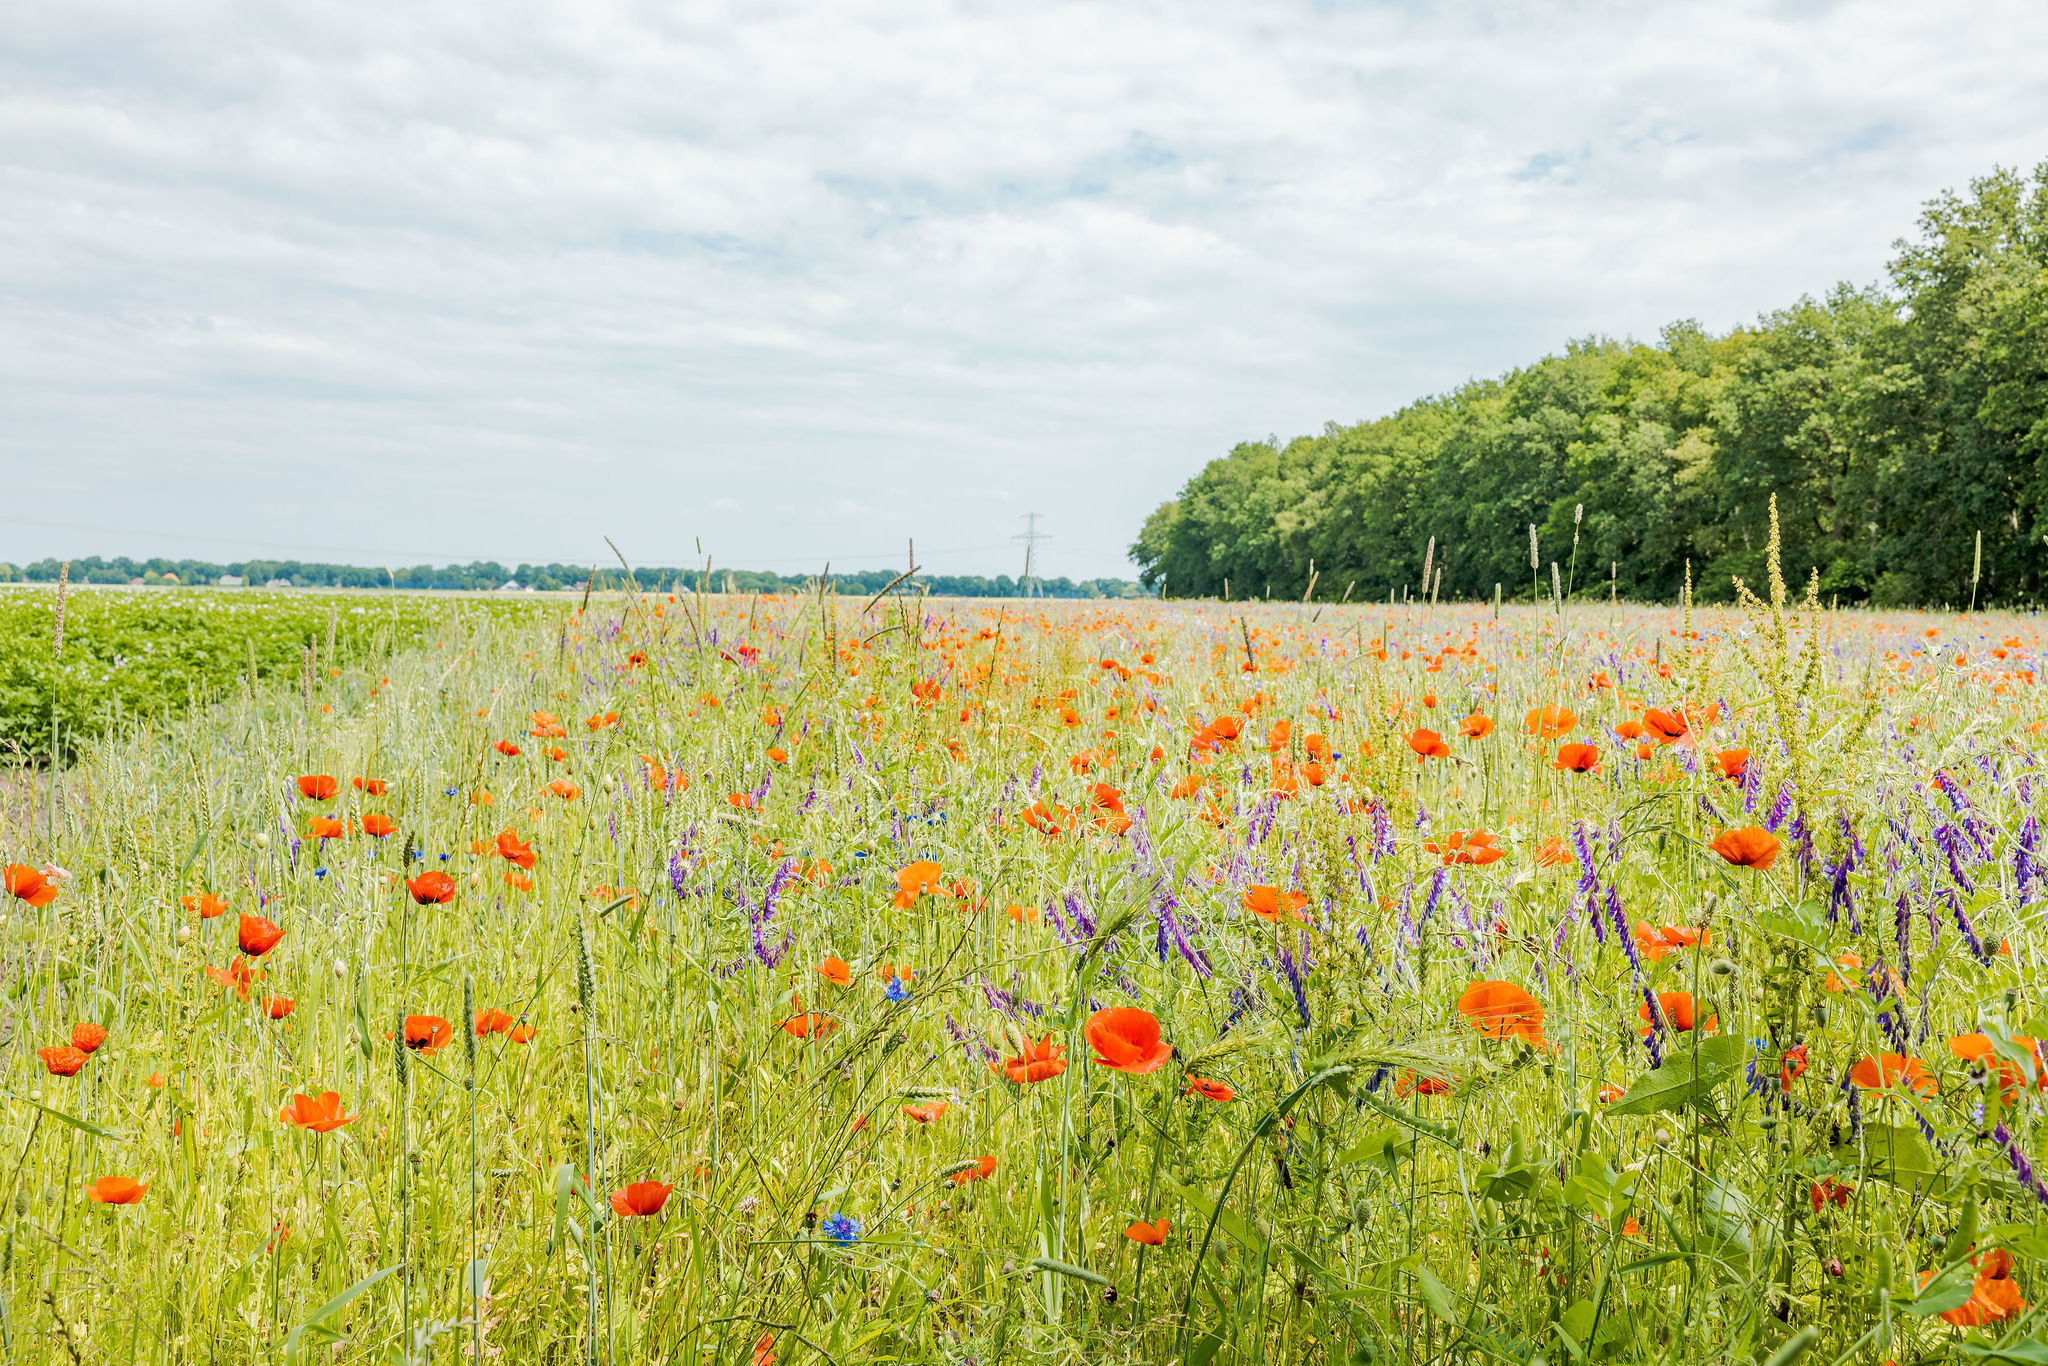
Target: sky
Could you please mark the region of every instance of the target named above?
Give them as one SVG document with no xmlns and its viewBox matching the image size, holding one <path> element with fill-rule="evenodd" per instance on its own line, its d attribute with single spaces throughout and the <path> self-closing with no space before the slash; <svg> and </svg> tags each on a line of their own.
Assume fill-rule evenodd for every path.
<svg viewBox="0 0 2048 1366">
<path fill-rule="evenodd" d="M 96 554 L 391 564 L 603 560 L 607 535 L 637 564 L 702 563 L 794 573 L 902 565 L 910 541 L 931 573 L 1018 573 L 1031 512 L 1044 575 L 1131 577 L 1126 548 L 1149 512 L 1234 443 L 1358 421 L 1598 335 L 1650 338 L 1680 317 L 1723 330 L 1841 281 L 1873 282 L 1925 199 L 1993 169 L 2048 160 L 2048 6 L 2026 2 L 1314 3 L 918 3 L 438 3 L 13 0 L 0 45 L 0 561 Z"/>
</svg>

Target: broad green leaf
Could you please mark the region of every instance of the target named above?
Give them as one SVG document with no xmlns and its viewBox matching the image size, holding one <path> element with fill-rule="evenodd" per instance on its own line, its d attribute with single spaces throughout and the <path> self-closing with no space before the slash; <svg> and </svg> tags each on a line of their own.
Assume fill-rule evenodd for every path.
<svg viewBox="0 0 2048 1366">
<path fill-rule="evenodd" d="M 328 1337 L 337 1336 L 324 1326 L 325 1322 L 366 1291 L 398 1270 L 404 1263 L 394 1263 L 363 1278 L 318 1308 L 289 1335 L 283 1347 L 283 1357 L 288 1366 L 297 1361 L 303 1335 L 309 1332 L 316 1332 Z"/>
<path fill-rule="evenodd" d="M 1663 1111 L 1677 1112 L 1688 1106 L 1698 1107 L 1708 1103 L 1715 1088 L 1738 1074 L 1749 1051 L 1743 1040 L 1726 1036 L 1701 1041 L 1697 1051 L 1697 1076 L 1694 1071 L 1694 1050 L 1681 1044 L 1668 1045 L 1663 1067 L 1639 1075 L 1622 1098 L 1606 1108 L 1609 1116 L 1645 1116 Z"/>
</svg>

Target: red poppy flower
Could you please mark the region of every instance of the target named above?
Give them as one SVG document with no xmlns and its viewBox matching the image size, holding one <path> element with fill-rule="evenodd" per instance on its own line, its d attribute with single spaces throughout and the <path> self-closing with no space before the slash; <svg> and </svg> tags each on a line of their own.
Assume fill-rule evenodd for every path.
<svg viewBox="0 0 2048 1366">
<path fill-rule="evenodd" d="M 992 1155 L 984 1155 L 972 1166 L 953 1172 L 948 1178 L 948 1184 L 955 1186 L 984 1181 L 993 1174 L 997 1166 L 997 1159 Z"/>
<path fill-rule="evenodd" d="M 342 838 L 348 834 L 349 827 L 346 821 L 340 818 L 314 817 L 309 822 L 309 838 L 321 839 Z"/>
<path fill-rule="evenodd" d="M 1855 1187 L 1830 1178 L 1810 1183 L 1809 1202 L 1813 1212 L 1818 1213 L 1829 1203 L 1839 1208 L 1846 1208 Z"/>
<path fill-rule="evenodd" d="M 362 818 L 362 828 L 365 834 L 378 838 L 385 838 L 395 832 L 396 824 L 388 815 L 381 813 L 366 813 Z"/>
<path fill-rule="evenodd" d="M 38 870 L 23 864 L 7 864 L 4 869 L 5 887 L 10 895 L 38 909 L 45 907 L 57 897 L 59 888 Z"/>
<path fill-rule="evenodd" d="M 1170 1226 L 1170 1220 L 1162 1218 L 1153 1223 L 1135 1222 L 1126 1229 L 1125 1236 L 1130 1240 L 1150 1246 L 1162 1246 Z"/>
<path fill-rule="evenodd" d="M 1463 719 L 1459 729 L 1459 735 L 1469 738 L 1484 738 L 1494 730 L 1494 722 L 1484 715 L 1476 712 Z"/>
<path fill-rule="evenodd" d="M 931 861 L 914 861 L 896 872 L 895 877 L 898 889 L 892 903 L 899 909 L 907 909 L 914 905 L 917 899 L 926 892 L 939 893 L 943 888 L 943 876 L 940 863 Z"/>
<path fill-rule="evenodd" d="M 353 1122 L 360 1116 L 344 1115 L 341 1099 L 336 1091 L 329 1090 L 318 1096 L 295 1095 L 290 1104 L 279 1110 L 279 1121 L 313 1132 L 326 1133 Z"/>
<path fill-rule="evenodd" d="M 246 959 L 238 957 L 228 969 L 206 967 L 204 971 L 206 976 L 220 986 L 234 989 L 239 999 L 245 1001 L 249 998 L 251 986 L 260 975 Z"/>
<path fill-rule="evenodd" d="M 1246 890 L 1242 899 L 1243 908 L 1264 920 L 1274 922 L 1284 915 L 1291 915 L 1295 920 L 1307 921 L 1300 909 L 1309 902 L 1308 894 L 1296 891 L 1283 892 L 1276 887 L 1265 885 L 1253 885 Z"/>
<path fill-rule="evenodd" d="M 225 913 L 229 905 L 223 898 L 206 893 L 183 896 L 180 903 L 184 909 L 195 912 L 203 919 L 215 918 Z"/>
<path fill-rule="evenodd" d="M 825 1037 L 837 1030 L 840 1021 L 823 1013 L 813 1012 L 800 1014 L 784 1021 L 780 1028 L 797 1038 Z"/>
<path fill-rule="evenodd" d="M 1051 1035 L 1048 1034 L 1035 1045 L 1027 1039 L 1022 1042 L 1022 1055 L 1004 1060 L 1002 1071 L 1009 1080 L 1019 1085 L 1035 1083 L 1061 1075 L 1069 1066 L 1064 1058 L 1065 1047 L 1050 1044 Z"/>
<path fill-rule="evenodd" d="M 1504 981 L 1476 981 L 1467 986 L 1458 999 L 1457 1009 L 1482 1037 L 1500 1040 L 1516 1038 L 1538 1047 L 1548 1046 L 1542 1030 L 1545 1008 L 1519 985 Z"/>
<path fill-rule="evenodd" d="M 1494 842 L 1496 836 L 1483 829 L 1472 830 L 1454 829 L 1440 840 L 1425 841 L 1424 850 L 1434 853 L 1440 853 L 1444 864 L 1467 864 L 1485 866 L 1501 859 L 1506 855 Z"/>
<path fill-rule="evenodd" d="M 673 1189 L 672 1185 L 654 1181 L 632 1183 L 610 1196 L 611 1209 L 620 1217 L 651 1217 L 660 1213 Z"/>
<path fill-rule="evenodd" d="M 1697 1022 L 1695 1001 L 1690 992 L 1657 992 L 1659 1011 L 1670 1028 L 1678 1033 L 1691 1031 Z M 1648 1002 L 1638 1008 L 1638 1016 L 1648 1024 L 1654 1024 Z M 1718 1026 L 1718 1016 L 1714 1015 L 1705 1020 L 1704 1032 L 1714 1032 Z M 1651 1031 L 1647 1027 L 1642 1032 L 1647 1034 Z"/>
<path fill-rule="evenodd" d="M 1410 748 L 1415 751 L 1421 760 L 1449 758 L 1452 753 L 1439 733 L 1429 729 L 1417 729 L 1406 738 Z"/>
<path fill-rule="evenodd" d="M 444 904 L 452 901 L 456 888 L 453 878 L 441 870 L 431 870 L 407 881 L 406 888 L 417 905 Z"/>
<path fill-rule="evenodd" d="M 1584 743 L 1567 743 L 1559 747 L 1554 762 L 1554 767 L 1562 771 L 1589 772 L 1598 770 L 1600 756 L 1596 746 Z"/>
<path fill-rule="evenodd" d="M 87 1063 L 87 1053 L 72 1045 L 53 1045 L 38 1049 L 38 1055 L 51 1075 L 63 1077 L 75 1076 Z"/>
<path fill-rule="evenodd" d="M 140 1183 L 129 1177 L 109 1176 L 101 1178 L 86 1190 L 88 1198 L 96 1203 L 110 1205 L 124 1205 L 136 1203 L 149 1188 L 148 1183 Z"/>
<path fill-rule="evenodd" d="M 1092 1013 L 1084 1026 L 1084 1036 L 1096 1053 L 1094 1062 L 1102 1067 L 1134 1074 L 1150 1073 L 1165 1065 L 1172 1055 L 1172 1047 L 1162 1040 L 1159 1022 L 1150 1012 L 1134 1007 L 1112 1007 Z"/>
<path fill-rule="evenodd" d="M 587 717 L 585 723 L 587 728 L 592 732 L 615 726 L 619 723 L 619 716 L 614 710 Z"/>
<path fill-rule="evenodd" d="M 405 1036 L 404 1041 L 407 1048 L 426 1053 L 434 1052 L 448 1044 L 452 1039 L 452 1027 L 448 1021 L 438 1016 L 422 1015 L 408 1015 L 404 1023 Z"/>
<path fill-rule="evenodd" d="M 339 787 L 336 779 L 327 774 L 301 775 L 297 780 L 298 791 L 305 797 L 312 800 L 323 801 L 331 799 L 336 793 Z"/>
<path fill-rule="evenodd" d="M 1574 728 L 1578 719 L 1575 712 L 1568 707 L 1554 704 L 1530 709 L 1525 716 L 1525 730 L 1541 739 L 1560 739 Z"/>
<path fill-rule="evenodd" d="M 1222 1103 L 1232 1100 L 1236 1094 L 1232 1088 L 1220 1082 L 1191 1076 L 1188 1080 L 1186 1094 L 1197 1095 L 1214 1102 Z"/>
<path fill-rule="evenodd" d="M 281 1020 L 289 1016 L 295 1008 L 294 998 L 270 997 L 265 1000 L 264 1005 L 268 1017 L 273 1020 Z"/>
<path fill-rule="evenodd" d="M 517 757 L 523 752 L 520 746 L 508 739 L 501 739 L 494 744 L 493 748 L 502 755 L 509 757 Z"/>
<path fill-rule="evenodd" d="M 1748 867 L 1763 871 L 1772 868 L 1779 850 L 1779 841 L 1775 835 L 1756 827 L 1745 827 L 1722 832 L 1711 842 L 1710 849 L 1732 865 Z"/>
<path fill-rule="evenodd" d="M 513 1017 L 501 1009 L 490 1007 L 476 1011 L 474 1017 L 474 1033 L 480 1037 L 495 1033 L 508 1031 L 514 1022 Z"/>
<path fill-rule="evenodd" d="M 1683 742 L 1690 738 L 1689 726 L 1682 713 L 1676 714 L 1655 708 L 1648 708 L 1643 714 L 1642 722 L 1645 733 L 1662 743 L 1669 744 Z"/>
<path fill-rule="evenodd" d="M 1742 782 L 1751 754 L 1747 748 L 1732 748 L 1719 751 L 1716 756 L 1716 761 L 1723 776 L 1731 782 Z"/>
<path fill-rule="evenodd" d="M 108 1031 L 98 1023 L 87 1021 L 75 1024 L 71 1036 L 71 1046 L 90 1056 L 108 1039 Z"/>
<path fill-rule="evenodd" d="M 352 780 L 353 786 L 368 795 L 380 797 L 386 795 L 387 787 L 385 780 L 373 778 L 357 777 Z"/>
<path fill-rule="evenodd" d="M 903 1114 L 921 1126 L 930 1124 L 938 1120 L 950 1107 L 946 1101 L 932 1101 L 918 1105 L 905 1104 L 902 1108 Z"/>
<path fill-rule="evenodd" d="M 500 856 L 523 869 L 531 870 L 535 866 L 536 856 L 531 847 L 522 842 L 511 829 L 507 829 L 498 836 L 495 842 L 497 851 Z"/>
<path fill-rule="evenodd" d="M 264 917 L 255 916 L 244 913 L 239 917 L 238 934 L 238 945 L 242 953 L 253 958 L 259 958 L 273 949 L 284 935 L 283 929 Z"/>
</svg>

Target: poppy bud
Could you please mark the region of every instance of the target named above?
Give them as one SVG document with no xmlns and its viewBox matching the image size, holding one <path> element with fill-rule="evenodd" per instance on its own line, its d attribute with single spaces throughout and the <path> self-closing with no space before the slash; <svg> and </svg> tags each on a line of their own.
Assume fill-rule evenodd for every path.
<svg viewBox="0 0 2048 1366">
<path fill-rule="evenodd" d="M 178 942 L 183 943 L 188 943 L 193 937 L 194 932 L 192 926 L 186 925 L 180 927 L 176 935 Z"/>
<path fill-rule="evenodd" d="M 1724 957 L 1714 959 L 1709 966 L 1709 970 L 1712 975 L 1725 978 L 1733 975 L 1736 970 L 1735 964 L 1730 960 Z"/>
<path fill-rule="evenodd" d="M 259 832 L 253 838 L 254 844 L 259 848 L 267 848 L 269 841 L 269 837 L 267 832 Z"/>
<path fill-rule="evenodd" d="M 1654 1133 L 1653 1139 L 1659 1147 L 1669 1148 L 1675 1140 L 1671 1132 L 1660 1126 Z"/>
<path fill-rule="evenodd" d="M 1824 1265 L 1824 1270 L 1827 1275 L 1833 1278 L 1839 1278 L 1843 1276 L 1844 1268 L 1840 1259 L 1831 1257 Z"/>
</svg>

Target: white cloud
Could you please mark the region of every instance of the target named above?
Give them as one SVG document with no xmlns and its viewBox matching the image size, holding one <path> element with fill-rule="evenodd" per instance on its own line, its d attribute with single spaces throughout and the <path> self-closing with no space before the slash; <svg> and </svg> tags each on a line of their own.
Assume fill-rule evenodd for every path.
<svg viewBox="0 0 2048 1366">
<path fill-rule="evenodd" d="M 1367 416 L 1598 331 L 1644 335 L 1680 315 L 1723 327 L 1842 279 L 1873 279 L 1924 197 L 1989 169 L 2048 156 L 2048 82 L 2037 71 L 2048 11 L 2010 0 L 1954 8 L 1895 3 L 1274 4 L 554 4 L 511 11 L 440 5 L 67 3 L 16 6 L 0 36 L 0 458 L 7 474 L 9 558 L 122 551 L 237 555 L 237 538 L 361 549 L 353 558 L 588 558 L 611 533 L 638 563 L 689 562 L 696 537 L 726 565 L 892 564 L 917 536 L 933 569 L 1012 573 L 1019 509 L 1043 511 L 1048 573 L 1113 573 L 1145 512 L 1234 440 Z M 705 516 L 677 513 L 706 482 L 724 491 Z M 152 532 L 149 536 L 24 526 L 19 518 Z"/>
</svg>

